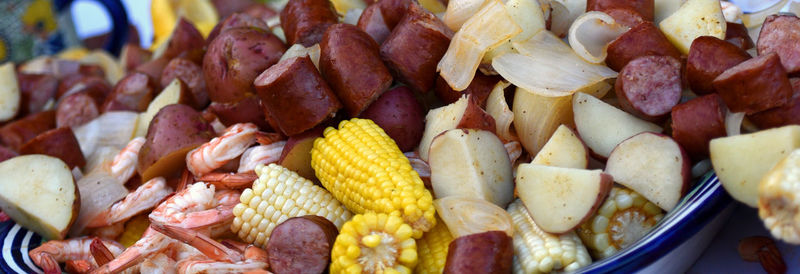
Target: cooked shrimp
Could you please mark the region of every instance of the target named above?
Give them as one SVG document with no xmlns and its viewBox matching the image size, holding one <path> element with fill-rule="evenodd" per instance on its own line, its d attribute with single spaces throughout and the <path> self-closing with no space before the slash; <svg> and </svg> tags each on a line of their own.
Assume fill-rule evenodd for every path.
<svg viewBox="0 0 800 274">
<path fill-rule="evenodd" d="M 258 178 L 254 171 L 250 170 L 251 171 L 240 173 L 211 173 L 204 175 L 196 180 L 201 181 L 211 184 L 220 189 L 242 189 L 250 187 L 254 181 Z"/>
<path fill-rule="evenodd" d="M 163 274 L 171 274 L 177 272 L 176 261 L 171 258 L 163 253 L 160 253 L 150 257 L 139 264 L 139 272 L 142 274 L 156 273 Z"/>
<path fill-rule="evenodd" d="M 99 237 L 105 239 L 115 239 L 124 232 L 125 228 L 124 222 L 118 222 L 105 226 L 87 229 L 88 230 L 88 234 L 94 236 Z"/>
<path fill-rule="evenodd" d="M 212 239 L 207 235 L 195 231 L 174 226 L 165 225 L 163 226 L 153 226 L 156 230 L 175 239 L 190 245 L 194 247 L 205 255 L 208 259 L 192 260 L 187 260 L 180 263 L 178 273 L 237 273 L 249 270 L 264 269 L 268 266 L 267 259 L 267 253 L 263 249 L 250 245 L 244 248 L 244 252 L 238 250 L 234 248 L 230 248 L 223 244 Z"/>
<path fill-rule="evenodd" d="M 90 246 L 93 240 L 98 239 L 93 237 L 81 237 L 64 240 L 53 240 L 46 242 L 40 246 L 30 251 L 29 255 L 35 264 L 42 268 L 47 273 L 61 273 L 61 269 L 58 263 L 70 260 L 85 260 L 91 262 L 95 262 L 90 250 Z M 100 240 L 108 249 L 113 255 L 122 254 L 124 247 L 118 243 L 110 240 Z"/>
<path fill-rule="evenodd" d="M 92 273 L 118 273 L 127 269 L 137 264 L 152 255 L 165 252 L 172 244 L 177 242 L 173 239 L 168 237 L 150 228 L 148 228 L 140 239 L 133 245 L 124 250 L 124 251 L 109 262 L 92 271 Z"/>
<path fill-rule="evenodd" d="M 95 267 L 92 262 L 91 262 L 87 260 L 67 260 L 65 263 L 65 268 L 64 270 L 69 273 L 87 273 L 92 270 L 96 268 Z"/>
<path fill-rule="evenodd" d="M 135 191 L 130 193 L 122 200 L 117 202 L 107 209 L 96 216 L 87 226 L 89 228 L 107 226 L 116 223 L 123 222 L 138 214 L 150 209 L 154 207 L 166 197 L 174 191 L 166 184 L 166 180 L 161 177 L 156 177 L 138 187 Z"/>
<path fill-rule="evenodd" d="M 138 137 L 131 140 L 113 159 L 109 166 L 109 171 L 111 175 L 117 178 L 121 182 L 127 182 L 132 177 L 136 170 L 139 152 L 145 141 L 145 137 Z"/>
<path fill-rule="evenodd" d="M 187 169 L 196 176 L 201 176 L 214 170 L 222 166 L 226 163 L 242 154 L 245 150 L 256 142 L 256 134 L 258 130 L 257 126 L 251 123 L 239 123 L 228 128 L 223 135 L 219 136 L 191 151 L 186 156 Z"/>
<path fill-rule="evenodd" d="M 261 145 L 249 148 L 243 153 L 239 163 L 238 172 L 241 173 L 251 171 L 253 171 L 258 164 L 262 164 L 267 165 L 278 161 L 286 144 L 286 141 L 278 141 L 267 145 Z"/>
<path fill-rule="evenodd" d="M 228 196 L 235 196 L 237 192 L 225 191 L 221 191 L 216 195 L 214 186 L 203 182 L 199 182 L 189 186 L 184 190 L 171 197 L 159 205 L 150 213 L 149 217 L 152 223 L 174 225 L 186 228 L 207 228 L 232 221 L 233 217 L 232 209 L 235 205 Z"/>
</svg>

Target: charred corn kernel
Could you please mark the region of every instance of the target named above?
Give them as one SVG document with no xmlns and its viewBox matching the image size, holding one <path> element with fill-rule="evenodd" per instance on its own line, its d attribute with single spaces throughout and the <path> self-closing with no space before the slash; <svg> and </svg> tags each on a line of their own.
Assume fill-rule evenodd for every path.
<svg viewBox="0 0 800 274">
<path fill-rule="evenodd" d="M 312 160 L 311 164 L 322 185 L 349 209 L 355 213 L 377 212 L 400 216 L 414 229 L 414 238 L 418 238 L 435 225 L 435 211 L 431 194 L 424 186 L 423 182 L 393 140 L 378 126 L 372 120 L 355 118 L 340 122 L 338 130 L 331 127 L 324 130 L 324 138 L 317 138 L 311 150 Z"/>
<path fill-rule="evenodd" d="M 514 256 L 513 265 L 514 273 L 548 273 L 554 271 L 574 271 L 592 262 L 590 255 L 578 236 L 573 232 L 558 235 L 545 232 L 538 227 L 521 201 L 517 200 L 509 205 L 508 211 L 512 218 L 513 227 L 515 232 L 513 236 Z"/>
<path fill-rule="evenodd" d="M 330 273 L 410 273 L 417 263 L 418 259 L 416 242 L 412 237 L 412 228 L 398 216 L 371 212 L 357 215 L 343 225 L 332 249 Z"/>
<path fill-rule="evenodd" d="M 764 224 L 774 237 L 793 244 L 800 244 L 800 154 L 800 150 L 795 150 L 782 160 L 771 170 L 764 176 L 759 184 L 759 188 L 758 192 L 759 196 L 758 205 L 760 218 L 763 220 Z"/>
<path fill-rule="evenodd" d="M 419 261 L 417 266 L 415 269 L 415 273 L 429 274 L 435 274 L 442 273 L 445 265 L 450 242 L 454 239 L 444 222 L 437 220 L 437 224 L 428 232 L 424 233 L 423 237 L 417 241 L 417 246 L 419 257 Z"/>
<path fill-rule="evenodd" d="M 614 186 L 605 202 L 601 205 L 596 214 L 586 221 L 577 229 L 577 233 L 594 258 L 599 259 L 605 258 L 630 245 L 648 233 L 664 215 L 660 208 L 632 190 L 622 187 Z"/>
<path fill-rule="evenodd" d="M 276 226 L 291 217 L 307 215 L 317 215 L 327 218 L 339 228 L 353 215 L 345 208 L 328 192 L 314 183 L 283 167 L 275 164 L 271 164 L 267 166 L 259 165 L 254 169 L 259 178 L 253 183 L 252 187 L 244 190 L 240 196 L 240 203 L 234 207 L 233 212 L 235 217 L 230 229 L 241 239 L 261 247 L 265 247 L 271 233 Z"/>
<path fill-rule="evenodd" d="M 150 222 L 147 214 L 141 214 L 132 218 L 126 222 L 123 233 L 118 236 L 117 241 L 121 244 L 126 248 L 134 244 L 138 241 L 149 226 Z"/>
</svg>

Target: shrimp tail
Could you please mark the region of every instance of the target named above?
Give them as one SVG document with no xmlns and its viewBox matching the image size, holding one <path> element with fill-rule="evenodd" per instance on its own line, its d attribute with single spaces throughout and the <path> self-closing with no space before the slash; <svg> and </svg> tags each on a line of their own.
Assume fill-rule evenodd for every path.
<svg viewBox="0 0 800 274">
<path fill-rule="evenodd" d="M 233 249 L 229 248 L 206 235 L 193 230 L 180 227 L 163 224 L 152 224 L 154 229 L 159 232 L 194 247 L 211 259 L 220 261 L 231 262 L 238 262 L 243 260 L 242 254 Z"/>
<path fill-rule="evenodd" d="M 92 240 L 90 247 L 90 251 L 96 262 L 99 267 L 106 264 L 114 259 L 114 255 L 103 243 L 98 237 Z"/>
</svg>

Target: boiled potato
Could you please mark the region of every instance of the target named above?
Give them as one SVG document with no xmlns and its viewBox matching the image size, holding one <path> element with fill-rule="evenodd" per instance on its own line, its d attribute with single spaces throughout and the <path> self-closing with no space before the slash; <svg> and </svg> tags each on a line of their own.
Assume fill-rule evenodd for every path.
<svg viewBox="0 0 800 274">
<path fill-rule="evenodd" d="M 684 54 L 688 54 L 691 44 L 695 38 L 702 36 L 712 36 L 724 40 L 727 25 L 718 0 L 688 0 L 676 11 L 672 15 L 660 22 L 659 27 L 668 39 Z"/>
</svg>

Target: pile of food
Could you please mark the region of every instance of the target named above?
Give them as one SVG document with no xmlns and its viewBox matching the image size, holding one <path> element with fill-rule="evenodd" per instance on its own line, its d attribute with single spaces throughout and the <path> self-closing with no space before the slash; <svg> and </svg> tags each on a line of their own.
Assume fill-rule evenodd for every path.
<svg viewBox="0 0 800 274">
<path fill-rule="evenodd" d="M 367 3 L 357 0 L 291 0 L 279 4 L 215 1 L 218 6 L 196 23 L 171 13 L 170 29 L 158 25 L 155 51 L 128 44 L 118 60 L 102 52 L 70 51 L 0 68 L 0 219 L 6 216 L 49 240 L 28 253 L 32 261 L 47 273 L 193 272 L 356 273 L 521 273 L 573 271 L 614 254 L 641 239 L 678 205 L 697 179 L 713 169 L 729 194 L 755 208 L 777 239 L 800 244 L 798 171 L 800 156 L 800 77 L 800 18 L 792 14 L 744 14 L 734 5 L 716 0 L 688 0 L 682 5 L 650 0 L 452 0 L 448 1 L 383 0 Z"/>
</svg>

